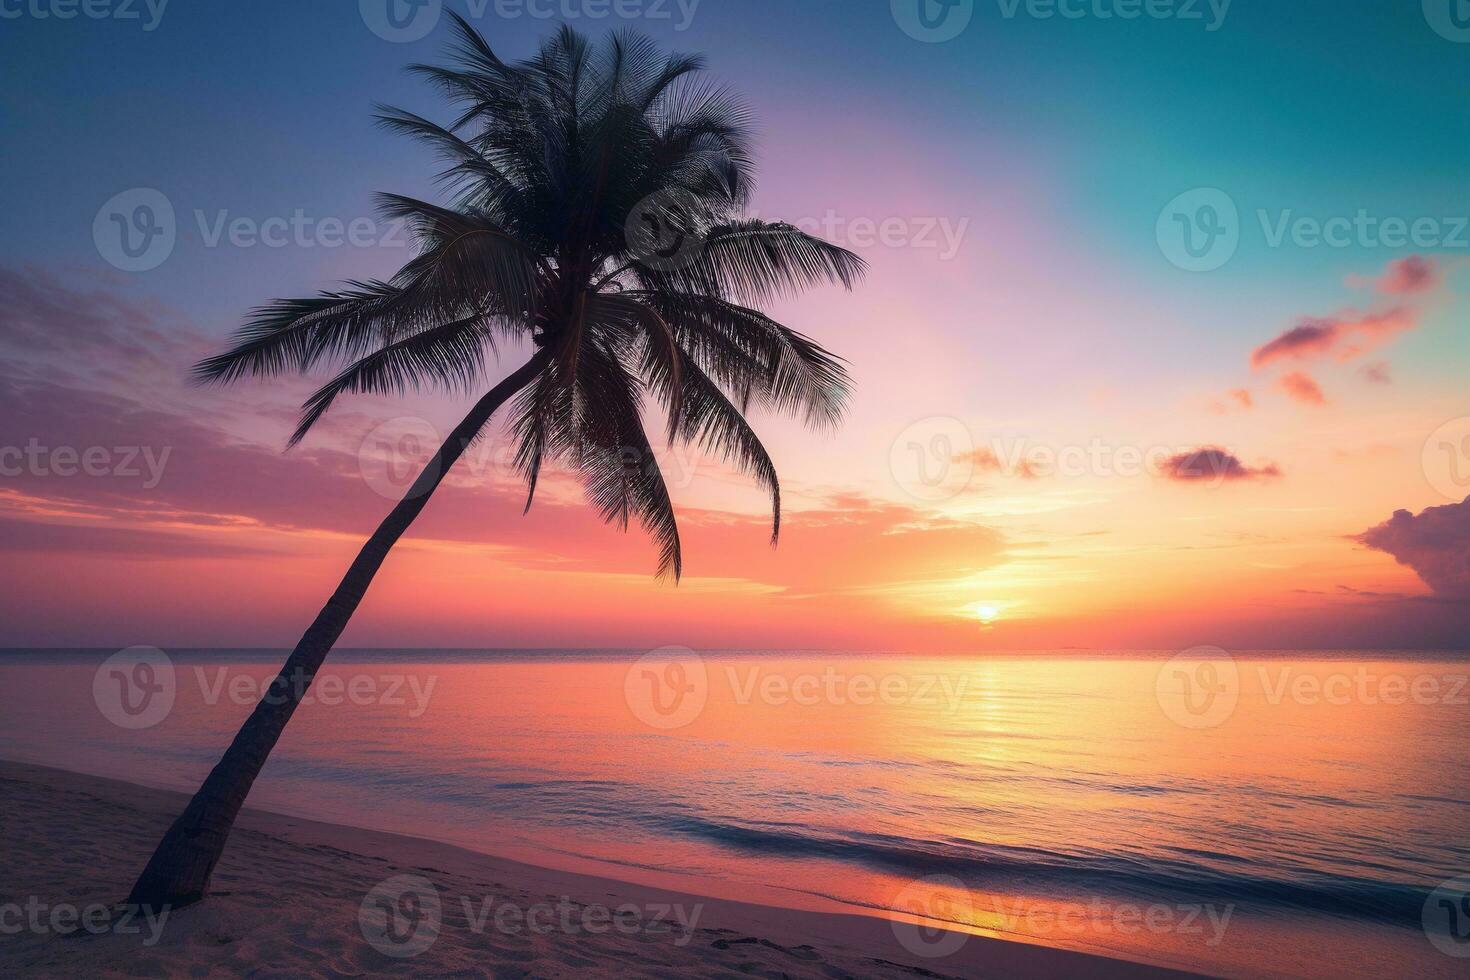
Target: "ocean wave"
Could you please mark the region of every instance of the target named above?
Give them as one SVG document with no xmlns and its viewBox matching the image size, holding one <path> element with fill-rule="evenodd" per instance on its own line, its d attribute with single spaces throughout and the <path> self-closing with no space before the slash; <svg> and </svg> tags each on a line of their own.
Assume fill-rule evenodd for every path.
<svg viewBox="0 0 1470 980">
<path fill-rule="evenodd" d="M 976 891 L 995 892 L 1019 890 L 1061 899 L 1086 899 L 1102 896 L 1171 903 L 1232 903 L 1259 912 L 1295 910 L 1401 925 L 1417 925 L 1430 889 L 1407 883 L 1308 872 L 1289 878 L 1213 868 L 1196 863 L 1150 856 L 1109 853 L 1072 854 L 1055 850 L 958 842 L 916 842 L 884 834 L 854 833 L 842 837 L 820 836 L 793 825 L 724 823 L 691 816 L 644 815 L 643 822 L 655 829 L 699 839 L 736 851 L 802 859 L 823 859 L 859 865 L 870 869 L 916 877 L 941 874 L 955 877 Z M 1222 855 L 1245 866 L 1247 859 Z"/>
</svg>

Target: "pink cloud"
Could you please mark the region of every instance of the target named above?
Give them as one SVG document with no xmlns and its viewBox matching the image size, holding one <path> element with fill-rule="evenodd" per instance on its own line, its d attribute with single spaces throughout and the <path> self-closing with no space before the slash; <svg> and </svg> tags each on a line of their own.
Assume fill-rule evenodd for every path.
<svg viewBox="0 0 1470 980">
<path fill-rule="evenodd" d="M 1294 371 L 1283 376 L 1279 383 L 1288 396 L 1301 403 L 1313 405 L 1322 405 L 1326 403 L 1326 398 L 1320 386 L 1310 375 L 1300 371 Z"/>
<path fill-rule="evenodd" d="M 970 461 L 983 472 L 994 472 L 1029 479 L 1038 479 L 1041 475 L 1030 461 L 1021 459 L 1008 469 L 1006 465 L 992 449 L 983 447 L 969 453 L 956 456 L 956 462 Z"/>
<path fill-rule="evenodd" d="M 1206 446 L 1170 457 L 1163 463 L 1163 472 L 1168 479 L 1180 482 L 1228 482 L 1279 477 L 1282 473 L 1275 463 L 1259 467 L 1247 467 L 1235 454 L 1216 446 Z"/>
<path fill-rule="evenodd" d="M 1352 314 L 1325 318 L 1305 317 L 1296 326 L 1256 349 L 1251 356 L 1251 365 L 1258 369 L 1280 361 L 1293 360 L 1308 360 L 1336 353 L 1339 360 L 1349 360 L 1360 355 L 1394 334 L 1412 329 L 1418 324 L 1418 312 L 1400 305 L 1381 313 L 1360 315 Z"/>
<path fill-rule="evenodd" d="M 1390 295 L 1410 295 L 1425 292 L 1435 287 L 1441 279 L 1439 265 L 1432 259 L 1417 255 L 1412 255 L 1400 260 L 1390 262 L 1383 275 L 1376 281 L 1375 286 L 1380 292 Z"/>
<path fill-rule="evenodd" d="M 1470 497 L 1460 503 L 1428 508 L 1418 515 L 1402 509 L 1395 512 L 1391 519 L 1357 536 L 1355 540 L 1370 548 L 1388 553 L 1400 564 L 1410 568 L 1441 598 L 1470 599 Z"/>
</svg>

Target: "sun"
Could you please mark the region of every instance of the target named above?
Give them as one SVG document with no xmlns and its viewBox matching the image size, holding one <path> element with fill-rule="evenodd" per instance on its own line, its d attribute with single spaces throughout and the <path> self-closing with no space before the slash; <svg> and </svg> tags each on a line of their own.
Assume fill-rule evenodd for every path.
<svg viewBox="0 0 1470 980">
<path fill-rule="evenodd" d="M 1000 615 L 1000 611 L 996 606 L 989 604 L 980 604 L 975 607 L 974 612 L 976 618 L 984 625 L 990 625 L 996 621 Z"/>
</svg>

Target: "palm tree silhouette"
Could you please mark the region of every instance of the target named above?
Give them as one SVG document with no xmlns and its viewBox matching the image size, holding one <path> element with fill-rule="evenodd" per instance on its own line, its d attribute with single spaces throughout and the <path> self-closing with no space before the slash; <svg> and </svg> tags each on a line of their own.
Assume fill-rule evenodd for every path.
<svg viewBox="0 0 1470 980">
<path fill-rule="evenodd" d="M 456 104 L 460 115 L 445 127 L 403 110 L 380 106 L 380 124 L 428 143 L 447 159 L 451 207 L 384 194 L 380 210 L 413 228 L 419 252 L 388 281 L 359 283 L 314 298 L 277 300 L 255 311 L 232 348 L 196 366 L 198 381 L 223 383 L 347 364 L 306 402 L 291 444 L 299 442 L 341 394 L 433 388 L 471 392 L 499 343 L 527 338 L 534 353 L 476 402 L 365 545 L 223 756 L 160 843 L 128 899 L 157 909 L 202 899 L 238 811 L 288 720 L 385 559 L 452 467 L 507 401 L 517 469 L 527 483 L 529 509 L 543 464 L 557 463 L 579 474 L 602 519 L 625 528 L 634 516 L 659 546 L 659 575 L 681 576 L 682 560 L 676 518 L 642 421 L 646 396 L 667 416 L 667 438 L 701 447 L 750 473 L 772 496 L 774 544 L 780 528 L 779 484 L 773 463 L 744 416 L 751 406 L 800 415 L 814 428 L 838 423 L 850 388 L 842 362 L 815 343 L 753 308 L 771 297 L 830 282 L 850 288 L 866 267 L 856 255 L 786 225 L 745 217 L 752 180 L 747 109 L 729 91 L 706 80 L 701 57 L 661 54 L 650 39 L 624 32 L 597 46 L 564 27 L 525 62 L 506 64 L 465 20 L 455 15 L 456 44 L 447 66 L 413 66 Z"/>
</svg>

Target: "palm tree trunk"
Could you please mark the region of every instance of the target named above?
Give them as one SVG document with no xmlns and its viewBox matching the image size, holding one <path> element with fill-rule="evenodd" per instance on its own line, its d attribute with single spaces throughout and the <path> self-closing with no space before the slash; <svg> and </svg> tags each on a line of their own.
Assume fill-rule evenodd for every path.
<svg viewBox="0 0 1470 980">
<path fill-rule="evenodd" d="M 485 395 L 449 436 L 402 499 L 367 541 L 328 602 L 304 634 L 268 690 L 186 808 L 164 836 L 132 890 L 127 902 L 157 909 L 185 906 L 202 899 L 235 819 L 253 783 L 309 685 L 361 601 L 386 556 L 425 506 L 430 496 L 498 408 L 533 379 L 550 359 L 544 349 Z"/>
</svg>

